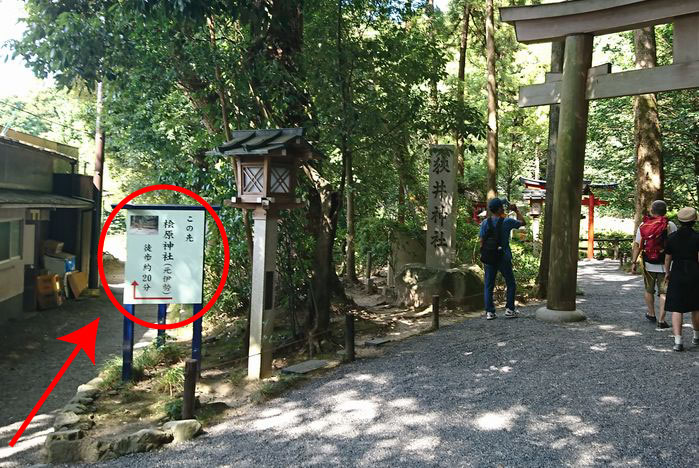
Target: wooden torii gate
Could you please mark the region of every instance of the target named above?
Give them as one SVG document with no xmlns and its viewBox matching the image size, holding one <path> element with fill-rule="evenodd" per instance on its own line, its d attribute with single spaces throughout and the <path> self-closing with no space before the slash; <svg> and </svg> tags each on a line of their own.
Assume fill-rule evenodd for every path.
<svg viewBox="0 0 699 468">
<path fill-rule="evenodd" d="M 613 190 L 619 187 L 617 183 L 597 184 L 593 184 L 589 181 L 583 181 L 583 188 L 582 192 L 584 196 L 580 205 L 588 207 L 588 220 L 587 259 L 594 259 L 594 207 L 608 205 L 608 201 L 597 198 L 592 190 Z M 529 189 L 533 189 L 528 197 L 537 197 L 543 201 L 545 199 L 546 181 L 535 179 L 528 179 L 521 177 L 519 182 Z M 525 191 L 525 200 L 528 194 Z"/>
<path fill-rule="evenodd" d="M 521 107 L 560 104 L 554 195 L 547 305 L 537 311 L 537 319 L 556 321 L 575 321 L 585 319 L 584 313 L 576 309 L 577 247 L 579 236 L 579 206 L 581 198 L 589 105 L 589 100 L 694 88 L 699 88 L 699 0 L 579 0 L 575 1 L 500 9 L 501 19 L 515 27 L 518 41 L 527 44 L 566 40 L 563 74 L 547 74 L 546 83 L 520 88 L 519 103 Z M 674 23 L 673 50 L 673 65 L 614 73 L 609 64 L 592 68 L 593 42 L 594 36 L 631 30 L 664 23 Z"/>
</svg>

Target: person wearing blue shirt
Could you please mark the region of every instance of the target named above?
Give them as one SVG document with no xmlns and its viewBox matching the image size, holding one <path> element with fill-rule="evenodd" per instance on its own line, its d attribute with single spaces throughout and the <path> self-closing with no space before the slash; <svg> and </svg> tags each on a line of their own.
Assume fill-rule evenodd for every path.
<svg viewBox="0 0 699 468">
<path fill-rule="evenodd" d="M 508 207 L 516 214 L 517 219 L 505 217 L 505 200 L 494 198 L 489 202 L 488 207 L 489 216 L 481 223 L 479 235 L 482 243 L 488 231 L 490 225 L 495 230 L 498 221 L 502 218 L 500 237 L 500 242 L 503 253 L 498 264 L 491 265 L 485 264 L 485 288 L 484 292 L 485 300 L 486 319 L 491 320 L 497 318 L 493 297 L 494 288 L 498 271 L 501 273 L 506 283 L 507 290 L 506 297 L 506 310 L 504 314 L 506 318 L 515 318 L 519 315 L 515 308 L 516 281 L 513 273 L 512 254 L 509 242 L 511 230 L 525 226 L 526 222 L 515 204 Z M 492 224 L 487 221 L 492 220 Z"/>
</svg>

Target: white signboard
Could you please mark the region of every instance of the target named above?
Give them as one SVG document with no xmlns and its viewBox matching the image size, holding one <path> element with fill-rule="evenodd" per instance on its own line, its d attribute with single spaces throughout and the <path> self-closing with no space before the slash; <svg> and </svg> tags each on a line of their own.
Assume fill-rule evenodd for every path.
<svg viewBox="0 0 699 468">
<path fill-rule="evenodd" d="M 197 304 L 202 302 L 205 225 L 205 210 L 143 209 L 128 208 L 126 216 L 127 242 L 127 257 L 125 271 L 124 304 Z"/>
</svg>

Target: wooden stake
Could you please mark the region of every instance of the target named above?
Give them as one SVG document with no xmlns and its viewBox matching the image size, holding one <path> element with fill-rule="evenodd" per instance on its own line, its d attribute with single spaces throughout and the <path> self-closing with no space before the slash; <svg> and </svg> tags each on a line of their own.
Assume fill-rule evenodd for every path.
<svg viewBox="0 0 699 468">
<path fill-rule="evenodd" d="M 345 362 L 351 362 L 355 360 L 355 340 L 354 319 L 354 315 L 348 312 L 345 316 Z"/>
<path fill-rule="evenodd" d="M 437 294 L 432 297 L 432 330 L 436 330 L 439 329 L 440 298 Z"/>
<path fill-rule="evenodd" d="M 182 419 L 194 419 L 195 390 L 198 370 L 198 361 L 194 359 L 187 359 L 185 362 L 185 377 L 182 408 Z"/>
</svg>

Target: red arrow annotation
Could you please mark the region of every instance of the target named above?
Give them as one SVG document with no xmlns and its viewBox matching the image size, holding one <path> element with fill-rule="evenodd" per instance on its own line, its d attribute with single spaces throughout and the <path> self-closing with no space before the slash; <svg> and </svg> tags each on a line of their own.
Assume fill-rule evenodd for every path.
<svg viewBox="0 0 699 468">
<path fill-rule="evenodd" d="M 138 282 L 134 280 L 131 284 L 133 287 L 133 299 L 140 300 L 170 300 L 174 298 L 172 297 L 137 297 L 136 294 L 136 286 L 140 284 Z"/>
<path fill-rule="evenodd" d="M 57 338 L 59 340 L 65 341 L 76 345 L 73 351 L 60 369 L 27 417 L 10 442 L 9 444 L 12 448 L 16 443 L 56 385 L 82 348 L 92 363 L 95 364 L 95 347 L 97 330 L 100 318 L 97 319 L 85 326 L 67 335 Z"/>
</svg>

